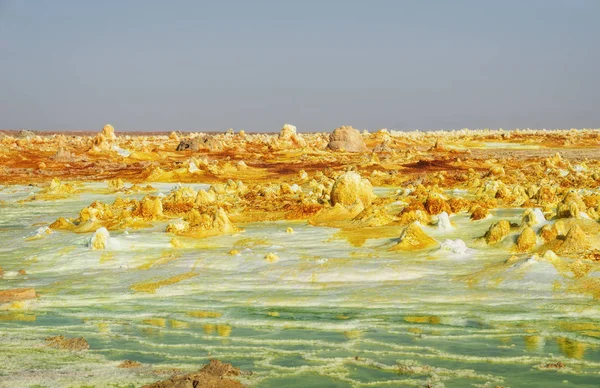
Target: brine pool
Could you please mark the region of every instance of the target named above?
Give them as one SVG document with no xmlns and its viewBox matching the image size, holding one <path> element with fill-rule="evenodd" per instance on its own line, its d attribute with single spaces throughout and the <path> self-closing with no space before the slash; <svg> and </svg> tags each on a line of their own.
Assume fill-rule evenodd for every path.
<svg viewBox="0 0 600 388">
<path fill-rule="evenodd" d="M 354 387 L 371 386 L 496 387 L 598 387 L 600 383 L 600 303 L 588 296 L 568 291 L 570 279 L 546 262 L 532 260 L 518 265 L 503 265 L 509 255 L 505 249 L 472 246 L 473 237 L 481 236 L 498 216 L 519 223 L 521 210 L 503 210 L 492 219 L 471 223 L 467 214 L 450 217 L 457 227 L 448 231 L 426 226 L 425 231 L 439 241 L 462 238 L 473 249 L 456 251 L 451 246 L 423 253 L 392 252 L 386 249 L 393 239 L 371 239 L 359 248 L 336 236 L 339 229 L 309 226 L 304 222 L 269 222 L 242 225 L 244 233 L 199 240 L 180 238 L 185 246 L 174 249 L 162 223 L 151 229 L 111 232 L 119 246 L 105 251 L 91 251 L 86 244 L 90 235 L 58 231 L 36 240 L 30 240 L 39 227 L 61 217 L 72 217 L 95 200 L 112 202 L 117 195 L 100 192 L 103 184 L 85 184 L 87 192 L 57 201 L 19 202 L 38 188 L 23 186 L 0 186 L 0 265 L 4 271 L 0 289 L 33 287 L 40 296 L 36 300 L 0 305 L 0 387 L 136 386 L 166 378 L 173 367 L 192 372 L 213 357 L 254 374 L 241 377 L 243 383 L 258 387 Z M 48 348 L 44 338 L 57 335 L 86 338 L 91 348 L 84 353 Z M 143 363 L 141 368 L 123 369 L 116 367 L 125 359 Z M 276 252 L 280 261 L 271 263 L 263 259 L 268 252 Z M 562 361 L 564 369 L 546 369 L 543 365 Z M 166 194 L 173 184 L 153 185 Z M 138 285 L 155 284 L 151 291 Z M 290 225 L 295 233 L 285 233 Z M 232 248 L 241 254 L 230 255 Z"/>
</svg>

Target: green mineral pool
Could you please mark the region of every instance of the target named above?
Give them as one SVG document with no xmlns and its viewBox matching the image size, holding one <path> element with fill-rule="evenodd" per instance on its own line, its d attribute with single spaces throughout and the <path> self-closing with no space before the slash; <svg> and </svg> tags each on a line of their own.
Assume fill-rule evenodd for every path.
<svg viewBox="0 0 600 388">
<path fill-rule="evenodd" d="M 0 186 L 0 289 L 35 288 L 37 299 L 0 304 L 0 387 L 135 387 L 166 378 L 168 370 L 194 371 L 214 357 L 251 373 L 242 377 L 242 383 L 255 387 L 600 387 L 600 302 L 579 290 L 572 274 L 560 271 L 553 264 L 535 257 L 508 262 L 507 249 L 476 246 L 473 242 L 498 216 L 519 223 L 523 210 L 505 210 L 484 221 L 470 222 L 466 213 L 451 216 L 455 229 L 422 228 L 443 245 L 440 249 L 419 253 L 388 251 L 392 238 L 371 239 L 359 247 L 338 236 L 339 229 L 309 226 L 306 222 L 268 222 L 240 225 L 245 232 L 199 240 L 178 237 L 182 246 L 174 248 L 162 222 L 151 228 L 111 233 L 111 244 L 107 250 L 90 250 L 87 243 L 91 235 L 57 231 L 32 240 L 38 230 L 60 217 L 75 217 L 81 209 L 95 200 L 111 203 L 117 195 L 93 193 L 100 184 L 87 184 L 88 192 L 57 201 L 25 201 L 36 188 L 25 186 Z M 90 346 L 88 351 L 70 351 L 48 347 L 45 338 L 58 335 L 85 338 Z M 125 359 L 140 362 L 142 367 L 130 369 L 117 368 Z M 280 258 L 273 263 L 264 259 L 271 251 Z M 166 194 L 172 185 L 157 185 Z"/>
</svg>

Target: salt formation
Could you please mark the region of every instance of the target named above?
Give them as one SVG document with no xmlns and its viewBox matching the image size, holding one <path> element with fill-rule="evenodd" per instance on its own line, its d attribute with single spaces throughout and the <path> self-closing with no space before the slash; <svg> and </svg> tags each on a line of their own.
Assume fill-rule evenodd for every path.
<svg viewBox="0 0 600 388">
<path fill-rule="evenodd" d="M 163 208 L 161 199 L 158 197 L 149 196 L 145 196 L 140 202 L 140 203 L 136 210 L 133 214 L 145 219 L 150 220 L 161 219 L 163 216 Z"/>
<path fill-rule="evenodd" d="M 67 338 L 63 336 L 56 336 L 52 337 L 46 338 L 47 345 L 51 347 L 63 350 L 74 351 L 84 351 L 89 349 L 89 345 L 87 341 L 83 337 L 75 338 Z"/>
<path fill-rule="evenodd" d="M 216 208 L 211 214 L 207 213 L 201 213 L 197 210 L 193 209 L 187 213 L 184 218 L 184 222 L 180 222 L 170 223 L 167 227 L 166 231 L 173 234 L 194 237 L 206 237 L 227 234 L 241 233 L 241 229 L 237 228 L 230 220 L 226 212 L 221 208 Z"/>
<path fill-rule="evenodd" d="M 330 136 L 327 148 L 334 151 L 357 152 L 366 152 L 367 150 L 365 143 L 362 136 L 358 130 L 353 128 L 350 126 L 342 126 L 334 130 Z"/>
<path fill-rule="evenodd" d="M 102 131 L 97 136 L 92 139 L 92 146 L 89 151 L 97 152 L 110 151 L 113 145 L 117 138 L 114 132 L 113 126 L 109 124 L 104 126 Z"/>
<path fill-rule="evenodd" d="M 272 252 L 270 252 L 265 256 L 265 260 L 271 263 L 278 261 L 279 259 L 278 255 Z"/>
<path fill-rule="evenodd" d="M 453 229 L 448 213 L 444 211 L 438 215 L 438 218 L 437 227 L 442 230 L 449 230 Z"/>
<path fill-rule="evenodd" d="M 546 221 L 543 212 L 538 208 L 527 208 L 523 214 L 522 221 L 522 225 L 532 227 L 530 226 L 535 226 L 541 224 Z"/>
<path fill-rule="evenodd" d="M 278 141 L 284 145 L 288 145 L 293 147 L 298 146 L 305 146 L 306 143 L 301 136 L 297 134 L 295 126 L 289 124 L 285 124 L 282 128 L 278 136 Z"/>
<path fill-rule="evenodd" d="M 447 239 L 442 242 L 440 246 L 440 252 L 449 252 L 455 256 L 462 257 L 466 256 L 470 250 L 469 249 L 464 241 L 460 239 L 453 240 Z"/>
<path fill-rule="evenodd" d="M 436 215 L 444 212 L 448 214 L 452 211 L 448 203 L 438 194 L 433 194 L 428 196 L 424 204 L 425 208 L 430 215 Z"/>
<path fill-rule="evenodd" d="M 531 227 L 526 227 L 519 236 L 517 240 L 516 246 L 516 250 L 520 252 L 525 252 L 531 250 L 536 244 L 537 237 L 535 233 Z"/>
<path fill-rule="evenodd" d="M 176 149 L 176 151 L 191 151 L 195 152 L 199 151 L 200 147 L 200 143 L 198 139 L 196 138 L 192 138 L 194 139 L 189 139 L 181 140 Z"/>
<path fill-rule="evenodd" d="M 403 230 L 400 236 L 398 243 L 390 248 L 393 250 L 399 250 L 408 251 L 425 249 L 434 247 L 438 245 L 436 241 L 425 233 L 419 226 L 419 224 L 415 222 L 416 223 L 412 223 Z"/>
<path fill-rule="evenodd" d="M 227 388 L 244 388 L 243 384 L 229 377 L 242 375 L 243 374 L 239 369 L 234 367 L 230 364 L 224 363 L 218 360 L 212 359 L 208 365 L 206 365 L 197 372 L 180 375 L 175 375 L 169 379 L 144 386 L 143 388 L 177 388 L 181 387 L 208 388 L 214 388 L 218 387 Z M 225 327 L 219 325 L 218 330 L 223 333 L 227 331 Z"/>
<path fill-rule="evenodd" d="M 579 225 L 574 225 L 568 232 L 565 237 L 565 239 L 558 249 L 557 253 L 570 254 L 582 253 L 591 248 L 591 244 L 588 237 Z"/>
<path fill-rule="evenodd" d="M 500 220 L 500 221 L 493 223 L 483 237 L 483 238 L 488 245 L 492 245 L 497 243 L 503 240 L 509 234 L 510 230 L 510 223 L 506 220 Z"/>
<path fill-rule="evenodd" d="M 90 239 L 89 246 L 91 250 L 102 250 L 107 248 L 109 243 L 110 235 L 106 228 L 103 227 L 98 229 Z"/>
<path fill-rule="evenodd" d="M 330 196 L 332 205 L 340 204 L 347 206 L 353 205 L 357 200 L 361 202 L 363 206 L 369 206 L 375 197 L 372 186 L 369 180 L 363 178 L 357 173 L 353 171 L 348 171 L 340 176 L 335 182 L 331 190 Z"/>
<path fill-rule="evenodd" d="M 474 206 L 476 207 L 472 210 L 471 217 L 470 215 L 471 220 L 476 221 L 484 219 L 490 216 L 491 215 L 488 208 L 481 206 Z"/>
</svg>

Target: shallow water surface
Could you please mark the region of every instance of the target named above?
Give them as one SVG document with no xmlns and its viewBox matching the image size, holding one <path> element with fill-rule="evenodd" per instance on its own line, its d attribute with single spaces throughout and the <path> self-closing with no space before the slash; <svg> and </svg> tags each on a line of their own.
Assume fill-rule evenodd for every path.
<svg viewBox="0 0 600 388">
<path fill-rule="evenodd" d="M 513 266 L 505 265 L 507 251 L 473 245 L 473 237 L 482 235 L 495 218 L 472 223 L 466 214 L 451 217 L 457 228 L 447 231 L 431 227 L 423 228 L 438 241 L 463 239 L 470 249 L 456 253 L 449 244 L 437 250 L 420 253 L 388 251 L 392 239 L 373 239 L 358 247 L 337 236 L 338 229 L 308 226 L 305 222 L 272 222 L 241 225 L 244 233 L 198 240 L 182 238 L 183 248 L 173 248 L 163 222 L 150 229 L 110 232 L 119 244 L 112 250 L 92 251 L 86 245 L 90 235 L 58 231 L 36 240 L 27 240 L 41 227 L 60 217 L 71 217 L 94 200 L 113 202 L 114 194 L 83 193 L 60 201 L 18 202 L 37 189 L 23 186 L 0 187 L 0 266 L 5 270 L 0 289 L 34 287 L 39 299 L 0 306 L 0 386 L 136 386 L 166 377 L 158 372 L 174 368 L 194 370 L 213 357 L 254 373 L 241 381 L 257 387 L 329 386 L 334 387 L 386 386 L 487 387 L 598 387 L 600 379 L 600 309 L 597 301 L 568 290 L 568 280 L 549 263 L 532 261 Z M 86 338 L 91 350 L 77 354 L 47 347 L 44 338 L 56 335 Z M 501 211 L 494 216 L 519 222 L 519 209 Z M 135 369 L 116 368 L 124 360 L 140 361 L 144 367 Z M 545 364 L 561 361 L 566 365 L 561 370 L 543 368 Z M 274 264 L 263 259 L 271 251 L 280 258 Z M 158 188 L 165 194 L 172 185 Z M 295 233 L 285 233 L 290 225 Z"/>
</svg>

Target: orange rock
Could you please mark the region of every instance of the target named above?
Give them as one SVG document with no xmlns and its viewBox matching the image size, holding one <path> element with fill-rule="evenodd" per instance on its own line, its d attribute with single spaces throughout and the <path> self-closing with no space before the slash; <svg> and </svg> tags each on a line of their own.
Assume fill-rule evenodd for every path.
<svg viewBox="0 0 600 388">
<path fill-rule="evenodd" d="M 16 289 L 0 290 L 0 303 L 32 299 L 36 298 L 36 294 L 34 288 L 19 288 L 21 289 Z"/>
</svg>

